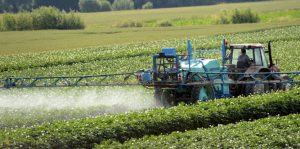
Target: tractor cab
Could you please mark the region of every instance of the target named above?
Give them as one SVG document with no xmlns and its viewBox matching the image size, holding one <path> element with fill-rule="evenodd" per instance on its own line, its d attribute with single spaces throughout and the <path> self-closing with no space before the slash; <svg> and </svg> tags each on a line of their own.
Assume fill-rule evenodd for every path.
<svg viewBox="0 0 300 149">
<path fill-rule="evenodd" d="M 227 61 L 226 65 L 231 72 L 245 72 L 249 67 L 264 68 L 268 68 L 268 60 L 265 54 L 267 52 L 262 44 L 232 44 L 227 47 L 228 53 Z M 249 58 L 249 62 L 250 64 L 248 68 L 238 68 L 239 58 L 242 53 L 242 49 L 245 49 L 246 53 L 245 53 Z"/>
</svg>

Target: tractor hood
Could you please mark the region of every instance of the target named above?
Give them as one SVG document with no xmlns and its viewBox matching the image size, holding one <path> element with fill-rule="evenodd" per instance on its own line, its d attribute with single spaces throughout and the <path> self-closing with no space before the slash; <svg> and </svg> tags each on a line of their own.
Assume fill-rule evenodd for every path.
<svg viewBox="0 0 300 149">
<path fill-rule="evenodd" d="M 189 70 L 190 68 L 190 72 L 220 72 L 220 64 L 218 60 L 214 59 L 193 59 L 189 61 L 191 62 L 187 61 L 189 60 L 183 61 L 181 61 L 180 64 L 182 70 Z"/>
</svg>

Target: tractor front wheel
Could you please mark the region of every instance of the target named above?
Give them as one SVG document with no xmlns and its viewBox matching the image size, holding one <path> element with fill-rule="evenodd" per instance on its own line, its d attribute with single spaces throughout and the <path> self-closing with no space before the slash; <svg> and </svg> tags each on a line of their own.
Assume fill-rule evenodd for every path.
<svg viewBox="0 0 300 149">
<path fill-rule="evenodd" d="M 175 105 L 175 101 L 173 100 L 174 98 L 172 95 L 170 91 L 159 89 L 155 89 L 154 97 L 155 99 L 157 104 L 160 105 L 164 106 L 165 107 L 169 107 Z"/>
</svg>

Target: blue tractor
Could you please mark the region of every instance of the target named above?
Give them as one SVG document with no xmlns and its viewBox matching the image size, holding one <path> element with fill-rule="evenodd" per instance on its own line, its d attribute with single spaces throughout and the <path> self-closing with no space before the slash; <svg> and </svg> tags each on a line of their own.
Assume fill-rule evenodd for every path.
<svg viewBox="0 0 300 149">
<path fill-rule="evenodd" d="M 285 90 L 289 89 L 293 81 L 291 77 L 287 77 L 289 73 L 279 73 L 279 70 L 273 62 L 271 52 L 271 48 L 270 41 L 267 50 L 260 44 L 234 44 L 228 45 L 224 39 L 222 42 L 221 50 L 198 50 L 198 52 L 220 52 L 222 56 L 222 60 L 203 58 L 204 57 L 195 58 L 190 40 L 188 43 L 188 55 L 183 55 L 177 54 L 176 48 L 163 48 L 161 52 L 152 56 L 153 64 L 152 69 L 139 71 L 137 76 L 141 84 L 147 87 L 154 87 L 154 98 L 164 105 L 175 105 L 180 102 L 190 103 L 194 103 L 198 101 L 205 101 L 215 99 L 245 95 L 246 96 L 251 94 L 268 92 L 276 90 Z M 246 68 L 238 68 L 239 63 L 238 58 L 243 48 L 245 50 L 249 58 L 250 66 Z"/>
</svg>

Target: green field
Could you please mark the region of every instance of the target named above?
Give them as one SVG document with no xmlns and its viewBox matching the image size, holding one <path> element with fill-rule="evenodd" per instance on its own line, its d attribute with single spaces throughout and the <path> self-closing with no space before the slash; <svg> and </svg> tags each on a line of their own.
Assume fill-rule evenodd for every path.
<svg viewBox="0 0 300 149">
<path fill-rule="evenodd" d="M 262 148 L 299 148 L 300 146 L 299 140 L 300 130 L 300 117 L 299 113 L 294 115 L 285 116 L 279 117 L 273 117 L 257 120 L 253 122 L 241 122 L 236 124 L 224 125 L 220 125 L 216 127 L 212 127 L 207 129 L 201 129 L 190 131 L 182 132 L 175 132 L 169 135 L 151 136 L 147 136 L 141 139 L 133 139 L 122 144 L 115 141 L 113 144 L 108 143 L 105 145 L 100 145 L 96 147 L 100 149 L 105 148 L 179 148 L 177 149 L 186 148 L 238 148 L 242 147 L 253 148 L 257 148 L 258 146 Z"/>
<path fill-rule="evenodd" d="M 99 148 L 112 148 L 111 143 L 117 148 L 154 147 L 172 147 L 194 147 L 193 144 L 206 147 L 207 143 L 213 147 L 245 147 L 279 148 L 290 147 L 299 148 L 299 115 L 281 116 L 300 113 L 300 89 L 296 87 L 291 91 L 245 97 L 204 102 L 193 105 L 180 105 L 176 107 L 164 108 L 153 100 L 153 90 L 140 87 L 77 87 L 73 88 L 0 89 L 0 148 L 93 148 L 97 143 Z M 164 47 L 176 47 L 179 53 L 186 53 L 187 39 L 191 39 L 194 49 L 219 49 L 223 38 L 230 43 L 261 43 L 266 45 L 271 39 L 274 59 L 282 71 L 300 71 L 300 18 L 299 13 L 300 5 L 299 0 L 289 0 L 281 1 L 270 1 L 247 3 L 238 3 L 193 7 L 146 10 L 93 13 L 80 13 L 87 26 L 85 30 L 52 30 L 0 32 L 0 80 L 10 76 L 28 77 L 33 76 L 67 76 L 92 75 L 131 72 L 151 67 L 151 56 L 159 51 Z M 217 15 L 222 11 L 250 7 L 259 14 L 262 22 L 253 24 L 239 24 L 219 25 L 207 23 L 193 23 L 194 20 L 204 19 L 204 22 Z M 114 25 L 129 20 L 139 21 L 144 23 L 165 20 L 170 20 L 176 25 L 172 27 L 161 27 L 119 28 Z M 220 59 L 220 54 L 208 54 L 209 57 Z M 246 137 L 254 132 L 256 137 Z M 179 24 L 183 20 L 189 23 Z M 278 116 L 271 118 L 265 118 L 270 116 Z M 2 80 L 0 86 L 4 86 Z"/>
<path fill-rule="evenodd" d="M 123 142 L 135 138 L 140 138 L 146 135 L 151 135 L 168 134 L 172 132 L 180 131 L 193 130 L 199 128 L 207 128 L 221 124 L 226 124 L 259 119 L 264 118 L 269 116 L 284 115 L 299 113 L 300 95 L 299 88 L 292 91 L 270 94 L 259 96 L 231 99 L 227 99 L 205 102 L 190 106 L 186 105 L 182 105 L 168 109 L 162 108 L 152 110 L 148 110 L 144 112 L 136 112 L 92 118 L 81 119 L 48 123 L 27 128 L 19 128 L 12 130 L 8 129 L 0 130 L 0 146 L 13 148 L 20 147 L 26 148 L 30 147 L 35 148 L 45 148 L 49 147 L 56 148 L 89 148 L 93 147 L 95 143 L 104 143 L 108 140 Z M 292 131 L 289 130 L 286 135 L 293 135 Z M 293 126 L 291 129 L 299 130 L 299 127 Z M 242 143 L 240 146 L 243 147 Z"/>
<path fill-rule="evenodd" d="M 76 48 L 111 45 L 132 42 L 130 43 L 137 42 L 158 40 L 180 38 L 188 38 L 196 36 L 204 36 L 228 33 L 250 31 L 283 26 L 298 25 L 300 24 L 299 18 L 286 19 L 283 21 L 276 19 L 277 21 L 264 22 L 255 24 L 231 25 L 207 25 L 177 26 L 164 28 L 164 27 L 123 28 L 113 27 L 117 24 L 126 21 L 131 20 L 143 22 L 146 21 L 153 21 L 168 20 L 182 18 L 188 19 L 193 18 L 212 17 L 219 14 L 224 10 L 232 10 L 236 8 L 250 8 L 258 13 L 267 15 L 273 12 L 296 9 L 300 9 L 300 4 L 298 0 L 286 0 L 282 1 L 271 1 L 250 3 L 224 4 L 217 5 L 179 8 L 175 8 L 148 10 L 123 11 L 96 13 L 82 13 L 81 15 L 86 25 L 86 30 L 70 30 L 66 31 L 62 30 L 23 31 L 9 32 L 0 32 L 0 54 L 3 55 L 45 51 L 54 50 L 72 49 Z M 281 16 L 277 16 L 277 17 L 285 18 Z"/>
<path fill-rule="evenodd" d="M 108 139 L 124 141 L 133 138 L 139 138 L 145 135 L 155 135 L 177 131 L 191 130 L 201 127 L 208 127 L 212 125 L 233 123 L 243 120 L 251 120 L 272 115 L 285 115 L 299 112 L 299 88 L 288 92 L 268 94 L 267 95 L 233 99 L 226 99 L 203 103 L 192 106 L 180 106 L 167 109 L 163 108 L 137 113 L 131 113 L 101 117 L 108 114 L 133 110 L 144 110 L 155 107 L 147 105 L 142 106 L 136 103 L 139 99 L 144 104 L 150 101 L 151 105 L 152 97 L 147 97 L 147 102 L 143 100 L 145 95 L 151 95 L 151 91 L 143 91 L 136 93 L 136 88 L 125 89 L 119 96 L 114 97 L 101 94 L 102 88 L 77 88 L 73 90 L 58 89 L 53 92 L 49 89 L 23 89 L 1 90 L 0 100 L 1 104 L 0 110 L 1 116 L 0 142 L 5 147 L 45 147 L 49 146 L 56 147 L 92 147 L 94 143 L 101 143 Z M 161 47 L 176 46 L 181 53 L 186 47 L 186 39 L 155 41 L 147 43 L 137 43 L 91 48 L 83 48 L 75 50 L 25 54 L 1 57 L 1 77 L 12 76 L 29 76 L 86 75 L 135 71 L 141 68 L 150 67 L 152 54 L 158 52 Z M 226 37 L 229 42 L 234 41 L 238 43 L 243 42 L 258 42 L 265 43 L 269 40 L 273 40 L 274 57 L 280 60 L 279 64 L 282 71 L 296 71 L 300 69 L 299 59 L 300 39 L 300 26 L 293 26 L 250 32 L 191 38 L 195 48 L 218 48 L 222 38 Z M 103 105 L 102 96 L 109 98 L 108 103 L 118 99 L 122 100 L 119 104 L 107 106 Z M 116 95 L 118 92 L 116 88 L 108 88 L 108 94 Z M 131 103 L 127 102 L 134 97 L 138 99 Z M 124 107 L 125 103 L 130 104 L 129 108 Z M 135 94 L 125 98 L 130 93 Z M 136 109 L 131 106 L 141 107 Z M 294 135 L 292 132 L 286 135 Z M 78 97 L 83 96 L 79 101 Z"/>
<path fill-rule="evenodd" d="M 8 76 L 70 76 L 87 75 L 108 74 L 115 73 L 134 72 L 140 69 L 149 68 L 151 67 L 151 55 L 159 52 L 162 47 L 174 47 L 179 49 L 179 52 L 183 52 L 186 47 L 186 39 L 182 39 L 178 39 L 157 41 L 116 45 L 103 47 L 85 48 L 74 50 L 73 49 L 61 51 L 38 53 L 24 54 L 9 56 L 4 56 L 0 57 L 0 78 L 4 78 Z M 224 34 L 204 37 L 200 36 L 191 38 L 193 45 L 195 49 L 211 49 L 220 48 L 220 43 L 222 38 L 226 38 L 230 43 L 261 43 L 266 44 L 269 40 L 273 40 L 274 57 L 282 70 L 283 71 L 296 71 L 300 69 L 299 58 L 300 56 L 298 50 L 300 50 L 299 37 L 300 39 L 300 26 L 294 26 L 290 27 L 287 27 L 251 32 L 228 34 Z"/>
</svg>

